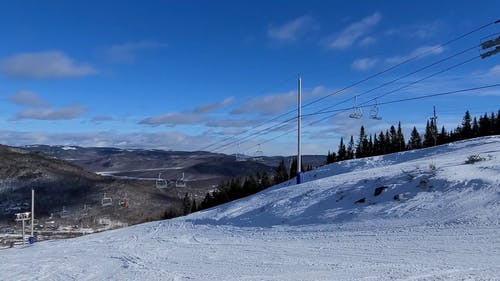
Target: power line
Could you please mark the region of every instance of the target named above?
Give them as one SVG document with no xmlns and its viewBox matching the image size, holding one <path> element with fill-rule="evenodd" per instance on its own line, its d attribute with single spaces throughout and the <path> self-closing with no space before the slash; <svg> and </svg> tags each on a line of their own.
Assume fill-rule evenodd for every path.
<svg viewBox="0 0 500 281">
<path fill-rule="evenodd" d="M 369 76 L 363 79 L 349 85 L 339 90 L 305 104 L 301 107 L 303 108 L 319 102 L 331 96 L 338 94 L 342 92 L 390 71 L 400 66 L 412 61 L 416 59 L 424 56 L 438 49 L 453 43 L 472 34 L 492 25 L 499 22 L 497 21 L 491 22 L 478 27 L 470 31 L 436 46 L 430 49 L 425 52 L 418 54 L 403 61 L 384 70 Z M 239 136 L 249 133 L 254 130 L 268 123 L 273 122 L 279 119 L 296 111 L 295 109 L 279 115 L 271 119 L 261 122 L 253 127 L 243 131 L 237 134 L 220 141 L 215 142 L 207 146 L 203 147 L 198 150 L 205 150 L 209 148 L 224 142 L 235 139 Z M 222 145 L 222 147 L 226 147 L 239 141 L 234 141 L 229 144 Z M 212 149 L 212 151 L 218 150 L 221 148 L 220 144 L 216 149 Z"/>
</svg>

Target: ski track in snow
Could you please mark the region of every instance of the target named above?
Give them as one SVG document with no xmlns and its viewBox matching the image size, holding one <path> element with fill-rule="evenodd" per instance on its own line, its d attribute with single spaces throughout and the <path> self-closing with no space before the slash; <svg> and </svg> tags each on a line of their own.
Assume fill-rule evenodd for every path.
<svg viewBox="0 0 500 281">
<path fill-rule="evenodd" d="M 450 144 L 428 149 L 335 163 L 312 171 L 305 175 L 306 183 L 293 187 L 290 181 L 268 189 L 256 195 L 177 219 L 148 223 L 67 240 L 41 242 L 28 246 L 0 251 L 0 280 L 421 280 L 500 280 L 500 135 Z M 468 156 L 477 154 L 485 159 L 474 164 L 464 164 Z M 374 189 L 381 186 L 387 187 L 378 196 L 374 196 Z M 353 203 L 364 197 L 365 203 Z M 392 199 L 396 195 L 401 195 L 400 201 Z"/>
</svg>

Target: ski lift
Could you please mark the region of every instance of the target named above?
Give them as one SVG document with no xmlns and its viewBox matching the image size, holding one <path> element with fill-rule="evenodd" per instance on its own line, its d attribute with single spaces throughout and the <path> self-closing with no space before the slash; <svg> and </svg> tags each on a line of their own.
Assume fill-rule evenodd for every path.
<svg viewBox="0 0 500 281">
<path fill-rule="evenodd" d="M 162 178 L 161 177 L 161 173 L 159 173 L 158 178 L 157 178 L 155 183 L 156 187 L 156 188 L 160 189 L 163 189 L 168 188 L 168 181 Z"/>
<path fill-rule="evenodd" d="M 263 152 L 260 147 L 260 143 L 258 146 L 258 148 L 254 153 L 252 159 L 253 161 L 262 162 L 264 160 L 263 157 Z"/>
<path fill-rule="evenodd" d="M 112 198 L 110 197 L 106 197 L 106 196 L 105 192 L 104 195 L 101 201 L 101 203 L 102 207 L 111 206 L 112 204 Z"/>
<path fill-rule="evenodd" d="M 357 98 L 357 96 L 355 96 L 354 110 L 355 111 L 350 114 L 349 115 L 350 118 L 359 119 L 363 116 L 362 110 L 361 109 L 358 105 Z"/>
<path fill-rule="evenodd" d="M 60 218 L 65 218 L 69 217 L 69 212 L 65 209 L 65 205 L 64 207 L 63 205 L 62 210 L 60 213 Z"/>
<path fill-rule="evenodd" d="M 183 188 L 186 187 L 186 183 L 184 179 L 184 173 L 182 173 L 182 177 L 178 178 L 175 183 L 175 186 L 179 188 Z"/>
<path fill-rule="evenodd" d="M 382 117 L 378 115 L 378 111 L 379 111 L 377 99 L 375 99 L 375 103 L 374 107 L 370 110 L 370 118 L 376 120 L 381 120 L 382 118 Z"/>
</svg>

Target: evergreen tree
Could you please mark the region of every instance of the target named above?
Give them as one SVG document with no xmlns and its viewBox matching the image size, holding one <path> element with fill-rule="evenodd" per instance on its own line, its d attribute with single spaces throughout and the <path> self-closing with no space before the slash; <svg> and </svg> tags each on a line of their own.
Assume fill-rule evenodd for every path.
<svg viewBox="0 0 500 281">
<path fill-rule="evenodd" d="M 276 171 L 275 184 L 277 184 L 286 181 L 290 178 L 289 177 L 284 161 L 285 160 L 281 160 L 278 167 L 277 166 Z"/>
<path fill-rule="evenodd" d="M 398 122 L 398 127 L 396 135 L 397 135 L 396 142 L 397 140 L 397 151 L 403 151 L 405 148 L 405 141 L 403 133 L 402 134 L 401 122 Z"/>
<path fill-rule="evenodd" d="M 397 133 L 395 128 L 392 124 L 389 131 L 390 141 L 390 152 L 397 152 L 399 149 L 399 141 Z"/>
<path fill-rule="evenodd" d="M 426 129 L 425 129 L 423 145 L 424 147 L 428 147 L 433 146 L 434 142 L 432 126 L 433 126 L 433 122 L 428 120 L 426 124 Z"/>
<path fill-rule="evenodd" d="M 338 151 L 337 155 L 338 155 L 337 159 L 340 161 L 347 159 L 347 154 L 346 147 L 343 142 L 343 137 L 341 137 Z"/>
<path fill-rule="evenodd" d="M 354 139 L 352 135 L 351 135 L 349 143 L 347 149 L 347 159 L 354 159 L 355 154 L 354 153 Z"/>
<path fill-rule="evenodd" d="M 191 211 L 191 213 L 193 213 L 197 211 L 198 209 L 195 199 L 193 198 L 191 205 L 192 206 Z"/>
<path fill-rule="evenodd" d="M 359 139 L 356 148 L 356 158 L 361 158 L 366 156 L 366 151 L 368 144 L 367 138 L 365 132 L 364 126 L 361 126 L 360 131 Z"/>
<path fill-rule="evenodd" d="M 370 133 L 368 144 L 366 155 L 367 156 L 372 156 L 374 155 L 374 151 L 373 147 L 374 145 L 372 137 L 372 136 Z"/>
<path fill-rule="evenodd" d="M 417 130 L 415 126 L 414 126 L 412 131 L 411 134 L 410 139 L 408 143 L 408 147 L 410 150 L 414 149 L 418 149 L 422 147 L 422 140 L 420 135 Z"/>
<path fill-rule="evenodd" d="M 335 152 L 332 152 L 328 151 L 328 153 L 326 163 L 327 164 L 333 163 L 337 161 L 337 157 Z M 309 167 L 308 168 L 309 170 Z"/>
<path fill-rule="evenodd" d="M 297 175 L 297 160 L 298 159 L 294 158 L 293 159 L 290 166 L 289 177 L 291 179 L 296 177 Z"/>
<path fill-rule="evenodd" d="M 492 125 L 493 125 L 489 118 L 487 113 L 485 113 L 483 117 L 482 115 L 479 120 L 479 135 L 481 136 L 485 136 L 490 135 L 493 128 Z"/>
<path fill-rule="evenodd" d="M 472 128 L 471 121 L 472 121 L 471 116 L 469 111 L 467 110 L 464 116 L 462 124 L 462 129 L 461 127 L 460 133 L 461 139 L 466 139 L 471 138 L 473 134 L 472 132 Z"/>
<path fill-rule="evenodd" d="M 473 119 L 472 126 L 472 136 L 474 137 L 478 137 L 480 134 L 479 125 L 477 120 L 475 116 Z"/>
<path fill-rule="evenodd" d="M 444 144 L 448 142 L 448 135 L 444 126 L 443 125 L 440 133 L 438 136 L 437 143 L 438 144 Z"/>
<path fill-rule="evenodd" d="M 184 197 L 182 201 L 183 209 L 183 213 L 184 215 L 188 215 L 191 211 L 192 207 L 192 201 L 188 193 L 186 192 Z"/>
</svg>

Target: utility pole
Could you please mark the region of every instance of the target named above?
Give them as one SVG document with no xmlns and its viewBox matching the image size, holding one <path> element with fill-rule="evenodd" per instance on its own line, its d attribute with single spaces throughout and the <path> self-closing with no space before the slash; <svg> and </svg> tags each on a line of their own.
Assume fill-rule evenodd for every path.
<svg viewBox="0 0 500 281">
<path fill-rule="evenodd" d="M 433 117 L 431 117 L 432 122 L 433 126 L 432 130 L 433 132 L 434 146 L 438 145 L 437 144 L 437 134 L 438 130 L 437 123 L 437 118 L 435 106 L 433 106 Z"/>
<path fill-rule="evenodd" d="M 34 188 L 32 188 L 32 198 L 31 215 L 31 237 L 35 237 L 34 236 L 34 231 L 33 233 L 34 227 L 34 214 L 35 216 L 34 207 L 34 197 L 35 191 L 34 193 Z M 30 238 L 32 239 L 34 238 Z"/>
<path fill-rule="evenodd" d="M 297 109 L 298 117 L 297 115 L 298 128 L 297 133 L 298 131 L 297 138 L 298 142 L 297 143 L 297 184 L 301 184 L 301 76 L 299 73 L 298 78 L 298 105 Z"/>
</svg>

